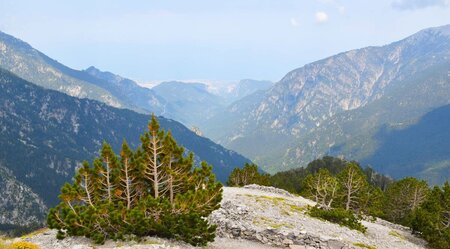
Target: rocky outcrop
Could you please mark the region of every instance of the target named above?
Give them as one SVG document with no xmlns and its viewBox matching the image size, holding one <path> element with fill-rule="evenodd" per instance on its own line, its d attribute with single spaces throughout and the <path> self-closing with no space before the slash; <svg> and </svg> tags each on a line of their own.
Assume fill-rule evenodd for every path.
<svg viewBox="0 0 450 249">
<path fill-rule="evenodd" d="M 217 236 L 235 239 L 244 239 L 253 241 L 257 241 L 263 244 L 272 245 L 278 247 L 288 247 L 298 249 L 306 247 L 336 249 L 349 248 L 343 241 L 323 236 L 318 236 L 310 234 L 303 230 L 297 231 L 289 231 L 284 229 L 266 228 L 262 228 L 254 226 L 250 226 L 242 222 L 242 217 L 248 216 L 251 211 L 246 206 L 233 203 L 231 201 L 227 201 L 223 204 L 221 209 L 211 215 L 210 220 L 213 223 L 218 225 Z"/>
<path fill-rule="evenodd" d="M 306 212 L 308 207 L 316 204 L 312 201 L 299 197 L 288 195 L 283 191 L 273 188 L 253 185 L 242 188 L 236 188 L 224 187 L 222 206 L 208 217 L 209 222 L 217 225 L 216 240 L 208 245 L 209 249 L 245 249 L 249 248 L 268 249 L 278 248 L 301 249 L 347 249 L 364 247 L 369 248 L 373 247 L 379 249 L 425 249 L 426 242 L 414 236 L 407 228 L 377 219 L 375 222 L 362 221 L 367 230 L 365 234 L 328 222 L 309 217 Z M 140 242 L 132 241 L 108 241 L 103 245 L 94 245 L 89 239 L 78 237 L 67 238 L 63 240 L 56 240 L 56 230 L 47 230 L 25 239 L 38 245 L 42 248 L 62 249 L 113 248 L 135 249 L 140 248 L 176 249 L 181 248 L 195 248 L 185 243 L 153 237 L 144 237 Z"/>
<path fill-rule="evenodd" d="M 16 179 L 10 170 L 0 165 L 0 227 L 4 227 L 6 230 L 13 229 L 24 226 L 31 226 L 42 225 L 47 212 L 47 208 L 42 199 L 27 186 Z"/>
<path fill-rule="evenodd" d="M 279 248 L 293 248 L 297 249 L 312 248 L 332 249 L 353 248 L 359 248 L 358 245 L 372 246 L 381 249 L 395 248 L 400 249 L 425 248 L 426 242 L 412 235 L 409 229 L 383 220 L 369 221 L 362 221 L 363 225 L 368 228 L 365 234 L 335 224 L 310 217 L 307 213 L 308 206 L 312 206 L 316 204 L 309 200 L 291 195 L 283 190 L 255 185 L 251 185 L 240 188 L 224 188 L 224 195 L 221 207 L 210 215 L 209 221 L 217 225 L 217 236 L 222 238 L 247 240 Z"/>
<path fill-rule="evenodd" d="M 289 197 L 295 197 L 294 195 L 285 190 L 277 188 L 270 186 L 262 186 L 255 184 L 250 184 L 252 185 L 247 185 L 243 187 L 246 189 L 250 189 L 263 191 L 267 193 L 269 193 L 286 196 Z"/>
</svg>

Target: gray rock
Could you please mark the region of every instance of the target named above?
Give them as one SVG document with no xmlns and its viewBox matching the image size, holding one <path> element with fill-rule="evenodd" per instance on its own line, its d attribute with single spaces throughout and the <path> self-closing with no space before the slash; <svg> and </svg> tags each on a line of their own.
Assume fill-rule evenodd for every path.
<svg viewBox="0 0 450 249">
<path fill-rule="evenodd" d="M 343 241 L 334 240 L 330 240 L 327 242 L 327 246 L 331 249 L 343 249 L 345 247 L 345 243 L 341 242 Z"/>
<path fill-rule="evenodd" d="M 307 248 L 303 245 L 289 245 L 289 249 L 305 249 Z"/>
</svg>

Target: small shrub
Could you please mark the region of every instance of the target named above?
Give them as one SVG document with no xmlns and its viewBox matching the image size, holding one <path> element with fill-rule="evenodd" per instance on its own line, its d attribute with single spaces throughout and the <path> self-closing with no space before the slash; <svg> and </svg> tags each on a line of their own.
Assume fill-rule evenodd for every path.
<svg viewBox="0 0 450 249">
<path fill-rule="evenodd" d="M 349 228 L 355 230 L 365 233 L 367 229 L 367 228 L 360 223 L 360 222 L 351 211 L 348 211 L 341 208 L 338 208 L 330 210 L 324 210 L 317 207 L 314 207 L 309 210 L 309 214 L 310 216 L 326 220 Z"/>
<path fill-rule="evenodd" d="M 33 243 L 20 241 L 21 242 L 16 242 L 11 245 L 11 248 L 14 249 L 40 249 L 40 247 L 34 244 Z"/>
</svg>

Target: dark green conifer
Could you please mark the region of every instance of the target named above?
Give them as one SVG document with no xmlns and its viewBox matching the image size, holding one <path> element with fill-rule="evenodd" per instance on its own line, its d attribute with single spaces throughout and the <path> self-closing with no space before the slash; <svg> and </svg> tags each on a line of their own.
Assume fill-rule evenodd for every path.
<svg viewBox="0 0 450 249">
<path fill-rule="evenodd" d="M 240 168 L 235 168 L 231 173 L 228 179 L 227 184 L 229 186 L 243 186 L 251 184 L 266 185 L 270 185 L 270 175 L 260 173 L 257 165 L 253 164 L 246 163 L 242 169 Z"/>
<path fill-rule="evenodd" d="M 170 134 L 161 130 L 156 117 L 152 116 L 147 132 L 141 137 L 142 145 L 133 152 L 124 140 L 119 158 L 108 144 L 104 143 L 99 158 L 95 159 L 92 167 L 85 161 L 77 173 L 74 184 L 65 184 L 61 190 L 60 198 L 62 202 L 50 211 L 48 218 L 49 227 L 58 229 L 58 238 L 63 238 L 67 236 L 87 236 L 100 244 L 107 239 L 122 239 L 129 235 L 143 236 L 155 235 L 183 240 L 194 245 L 203 245 L 214 239 L 215 226 L 208 224 L 205 218 L 214 210 L 218 208 L 222 197 L 222 185 L 217 181 L 212 171 L 212 167 L 203 162 L 200 167 L 194 169 L 193 160 L 193 155 L 184 156 L 184 149 L 178 146 Z"/>
</svg>

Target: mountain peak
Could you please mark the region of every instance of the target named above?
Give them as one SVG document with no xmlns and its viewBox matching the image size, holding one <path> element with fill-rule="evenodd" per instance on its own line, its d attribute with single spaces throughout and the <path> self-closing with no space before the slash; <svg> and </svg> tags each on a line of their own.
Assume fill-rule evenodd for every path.
<svg viewBox="0 0 450 249">
<path fill-rule="evenodd" d="M 418 32 L 404 39 L 397 42 L 394 42 L 394 44 L 406 41 L 407 42 L 431 42 L 435 40 L 437 38 L 442 37 L 445 39 L 450 38 L 450 24 L 442 26 L 428 28 L 421 30 Z"/>
<path fill-rule="evenodd" d="M 14 47 L 23 49 L 28 50 L 34 50 L 34 48 L 29 44 L 13 36 L 8 34 L 1 31 L 0 32 L 0 43 L 4 42 L 5 43 Z"/>
<path fill-rule="evenodd" d="M 436 27 L 434 27 L 428 28 L 418 32 L 419 33 L 423 32 L 427 32 L 432 33 L 439 34 L 447 36 L 450 36 L 450 24 L 445 25 Z"/>
<path fill-rule="evenodd" d="M 100 72 L 102 71 L 94 66 L 91 66 L 87 68 L 83 71 L 89 72 L 87 73 L 92 72 Z"/>
</svg>

